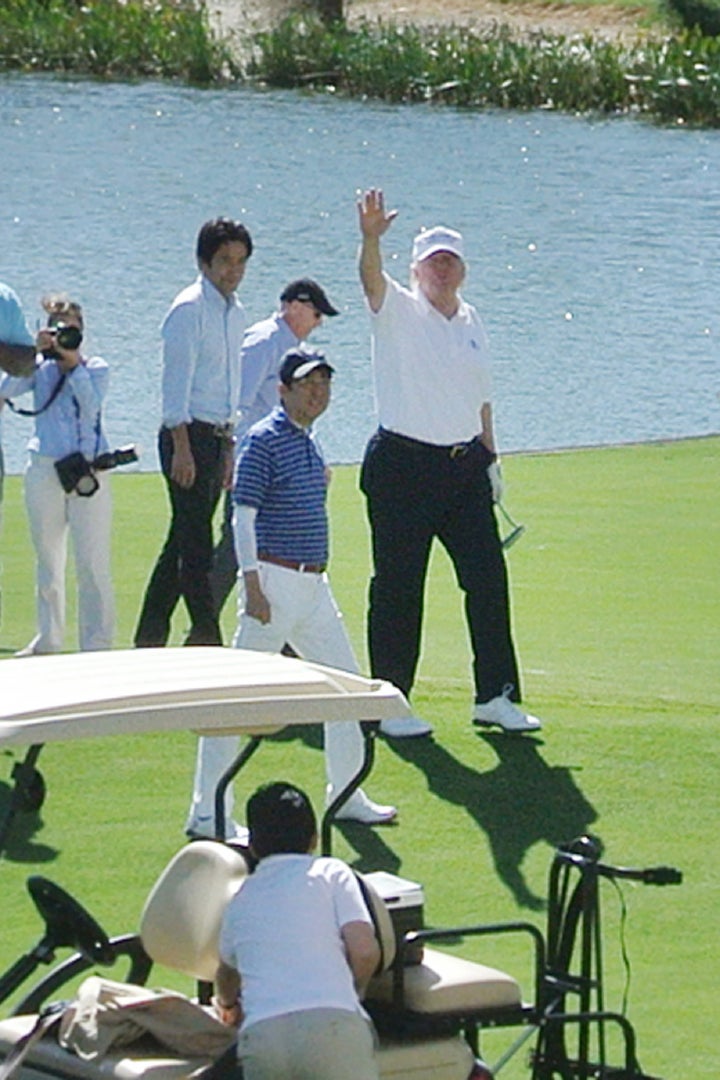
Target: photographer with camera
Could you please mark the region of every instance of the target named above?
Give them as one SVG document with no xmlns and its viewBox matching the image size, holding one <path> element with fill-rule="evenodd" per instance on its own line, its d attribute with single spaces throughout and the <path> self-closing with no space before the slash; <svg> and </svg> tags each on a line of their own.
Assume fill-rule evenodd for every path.
<svg viewBox="0 0 720 1080">
<path fill-rule="evenodd" d="M 0 382 L 0 395 L 18 414 L 35 417 L 35 431 L 28 444 L 29 458 L 25 473 L 25 498 L 37 563 L 37 595 L 38 633 L 17 655 L 51 654 L 62 650 L 65 626 L 65 577 L 68 532 L 72 536 L 78 589 L 79 649 L 96 650 L 111 648 L 114 629 L 114 602 L 110 566 L 111 532 L 111 498 L 108 478 L 101 462 L 113 459 L 101 425 L 101 406 L 107 390 L 109 374 L 107 363 L 99 357 L 85 358 L 80 351 L 83 335 L 83 319 L 81 306 L 62 295 L 49 295 L 41 301 L 47 315 L 47 326 L 38 332 L 36 343 L 38 353 L 33 372 L 26 376 L 5 375 Z M 18 409 L 11 399 L 33 391 L 34 409 Z"/>
</svg>

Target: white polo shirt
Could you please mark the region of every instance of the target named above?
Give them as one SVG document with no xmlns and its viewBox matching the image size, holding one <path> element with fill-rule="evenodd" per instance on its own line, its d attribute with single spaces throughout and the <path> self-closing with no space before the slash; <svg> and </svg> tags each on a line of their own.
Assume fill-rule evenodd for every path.
<svg viewBox="0 0 720 1080">
<path fill-rule="evenodd" d="M 491 381 L 489 349 L 486 333 L 476 310 L 461 299 L 457 313 L 449 320 L 433 307 L 418 288 L 407 289 L 385 274 L 387 288 L 382 306 L 377 313 L 372 312 L 372 353 L 376 404 L 380 426 L 388 430 L 429 443 L 448 445 L 468 441 L 478 435 L 481 427 L 479 413 L 483 404 L 491 400 Z"/>
<path fill-rule="evenodd" d="M 246 879 L 224 913 L 218 950 L 223 961 L 239 971 L 242 983 L 243 1028 L 272 1017 L 315 1008 L 335 1008 L 365 1015 L 358 999 L 340 935 L 343 925 L 356 921 L 371 923 L 357 880 L 348 866 L 338 859 L 300 854 L 277 854 L 262 859 L 253 874 Z"/>
</svg>

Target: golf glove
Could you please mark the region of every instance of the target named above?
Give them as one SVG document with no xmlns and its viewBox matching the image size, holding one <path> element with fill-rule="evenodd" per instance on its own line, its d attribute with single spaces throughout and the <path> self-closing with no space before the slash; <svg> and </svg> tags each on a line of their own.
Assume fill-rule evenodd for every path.
<svg viewBox="0 0 720 1080">
<path fill-rule="evenodd" d="M 499 503 L 502 501 L 505 488 L 499 461 L 495 460 L 487 467 L 487 473 L 491 487 L 492 499 L 494 503 Z"/>
</svg>

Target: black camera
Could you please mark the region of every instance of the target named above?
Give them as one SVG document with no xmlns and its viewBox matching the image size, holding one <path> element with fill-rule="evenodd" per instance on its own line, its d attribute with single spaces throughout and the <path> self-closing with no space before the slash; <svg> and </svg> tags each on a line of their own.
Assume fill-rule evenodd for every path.
<svg viewBox="0 0 720 1080">
<path fill-rule="evenodd" d="M 81 330 L 77 326 L 60 322 L 58 322 L 48 329 L 54 332 L 55 343 L 65 350 L 74 350 L 78 349 L 83 339 L 83 335 Z M 47 359 L 58 359 L 60 354 L 53 348 L 43 351 L 43 356 Z"/>
<path fill-rule="evenodd" d="M 80 497 L 91 497 L 98 489 L 99 483 L 92 470 L 91 466 L 80 451 L 71 454 L 55 462 L 55 467 L 61 484 L 66 493 L 71 494 L 74 490 Z"/>
<path fill-rule="evenodd" d="M 138 454 L 135 445 L 130 444 L 112 451 L 108 451 L 99 455 L 94 459 L 93 466 L 96 470 L 103 471 L 132 463 L 138 461 Z"/>
</svg>

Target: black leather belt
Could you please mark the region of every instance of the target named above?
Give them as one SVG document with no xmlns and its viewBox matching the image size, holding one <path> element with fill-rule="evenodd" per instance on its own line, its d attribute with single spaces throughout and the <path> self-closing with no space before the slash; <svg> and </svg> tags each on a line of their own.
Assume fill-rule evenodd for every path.
<svg viewBox="0 0 720 1080">
<path fill-rule="evenodd" d="M 326 568 L 326 564 L 319 564 L 299 562 L 268 554 L 269 553 L 258 553 L 258 560 L 285 568 L 300 572 L 320 574 L 325 572 Z"/>
<path fill-rule="evenodd" d="M 481 444 L 480 437 L 476 436 L 468 441 L 451 444 L 437 444 L 423 441 L 380 427 L 379 432 L 380 436 L 418 449 L 444 456 L 449 456 L 452 460 L 466 455 L 470 450 Z"/>
<path fill-rule="evenodd" d="M 209 431 L 213 436 L 223 439 L 232 439 L 235 425 L 232 422 L 223 423 L 216 423 L 208 422 L 196 419 L 192 419 L 191 424 Z"/>
</svg>

